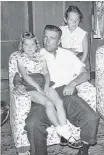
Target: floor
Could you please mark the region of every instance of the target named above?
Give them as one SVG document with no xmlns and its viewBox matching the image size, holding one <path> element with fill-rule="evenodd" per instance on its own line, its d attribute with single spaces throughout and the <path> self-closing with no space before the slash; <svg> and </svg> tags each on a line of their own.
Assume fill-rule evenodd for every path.
<svg viewBox="0 0 104 155">
<path fill-rule="evenodd" d="M 16 149 L 13 142 L 13 139 L 11 131 L 9 119 L 8 119 L 6 123 L 1 127 L 1 155 L 17 155 L 16 153 Z M 98 140 L 98 144 L 90 148 L 89 153 L 89 155 L 104 155 L 104 122 L 101 118 L 98 130 L 98 135 L 97 133 Z M 48 155 L 75 155 L 77 152 L 77 150 L 72 149 L 68 147 L 62 147 L 58 145 L 53 145 L 55 146 L 48 147 Z"/>
</svg>

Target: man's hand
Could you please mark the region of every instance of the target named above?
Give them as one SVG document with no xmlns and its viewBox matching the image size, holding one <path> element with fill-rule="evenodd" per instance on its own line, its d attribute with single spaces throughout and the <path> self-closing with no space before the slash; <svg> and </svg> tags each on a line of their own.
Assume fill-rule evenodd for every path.
<svg viewBox="0 0 104 155">
<path fill-rule="evenodd" d="M 70 52 L 71 50 L 76 56 L 78 53 L 78 52 L 76 48 L 69 48 Z"/>
<path fill-rule="evenodd" d="M 19 96 L 20 95 L 24 95 L 26 91 L 26 89 L 24 85 L 21 85 L 19 84 L 14 87 L 13 92 L 14 94 Z"/>
<path fill-rule="evenodd" d="M 71 82 L 66 86 L 65 87 L 63 91 L 63 94 L 64 96 L 69 95 L 73 95 L 74 91 L 75 93 L 76 83 L 74 82 L 75 81 Z"/>
</svg>

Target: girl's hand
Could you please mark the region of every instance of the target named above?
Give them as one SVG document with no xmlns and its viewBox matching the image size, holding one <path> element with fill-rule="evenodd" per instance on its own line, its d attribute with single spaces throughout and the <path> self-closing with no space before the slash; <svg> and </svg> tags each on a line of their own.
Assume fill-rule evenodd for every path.
<svg viewBox="0 0 104 155">
<path fill-rule="evenodd" d="M 20 85 L 16 85 L 16 87 L 14 87 L 13 92 L 14 94 L 19 96 L 20 95 L 24 95 L 26 93 L 26 89 L 24 85 L 22 85 L 18 84 Z"/>
<path fill-rule="evenodd" d="M 37 89 L 37 91 L 45 95 L 45 94 L 42 88 L 38 86 L 36 89 Z"/>
<path fill-rule="evenodd" d="M 50 89 L 48 85 L 45 85 L 44 88 L 44 92 L 47 96 L 49 93 Z"/>
<path fill-rule="evenodd" d="M 71 50 L 76 56 L 78 53 L 78 52 L 76 48 L 69 48 L 70 52 Z"/>
</svg>

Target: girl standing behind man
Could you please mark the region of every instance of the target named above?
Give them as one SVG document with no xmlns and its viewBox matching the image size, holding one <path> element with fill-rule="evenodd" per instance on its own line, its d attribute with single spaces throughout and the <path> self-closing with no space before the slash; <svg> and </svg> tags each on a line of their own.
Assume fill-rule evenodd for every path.
<svg viewBox="0 0 104 155">
<path fill-rule="evenodd" d="M 87 58 L 88 52 L 88 40 L 87 35 L 88 35 L 86 31 L 84 31 L 81 27 L 80 29 L 79 25 L 82 21 L 83 17 L 83 15 L 77 6 L 74 6 L 72 5 L 70 6 L 66 9 L 65 14 L 64 20 L 67 25 L 66 26 L 62 26 L 60 27 L 62 31 L 61 43 L 63 48 L 69 49 L 71 51 L 80 58 L 80 60 L 84 63 L 85 63 Z"/>
</svg>

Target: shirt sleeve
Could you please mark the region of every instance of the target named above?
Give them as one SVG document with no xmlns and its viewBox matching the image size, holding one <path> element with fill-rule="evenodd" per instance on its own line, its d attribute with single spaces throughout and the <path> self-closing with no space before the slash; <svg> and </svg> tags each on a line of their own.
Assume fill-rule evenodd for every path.
<svg viewBox="0 0 104 155">
<path fill-rule="evenodd" d="M 44 49 L 42 48 L 40 51 L 40 55 L 45 58 L 46 58 L 46 53 Z"/>
<path fill-rule="evenodd" d="M 80 74 L 83 67 L 85 67 L 85 64 L 81 62 L 79 58 L 72 53 L 71 52 L 70 59 L 72 65 L 73 73 L 75 77 L 79 75 Z"/>
<path fill-rule="evenodd" d="M 81 62 L 79 58 L 77 57 L 75 57 L 75 61 L 73 62 L 75 62 L 74 67 L 75 75 L 78 76 L 81 72 L 82 68 L 85 67 L 85 64 Z"/>
</svg>

